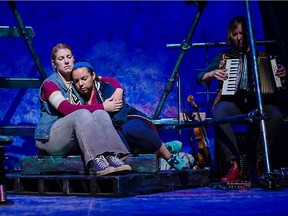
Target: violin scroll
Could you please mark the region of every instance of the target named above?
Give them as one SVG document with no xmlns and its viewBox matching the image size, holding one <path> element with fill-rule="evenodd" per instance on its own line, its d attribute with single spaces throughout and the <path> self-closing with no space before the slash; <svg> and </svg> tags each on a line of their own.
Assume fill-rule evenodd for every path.
<svg viewBox="0 0 288 216">
<path fill-rule="evenodd" d="M 191 104 L 193 108 L 197 110 L 198 106 L 196 104 L 193 100 L 194 100 L 194 96 L 190 95 L 187 97 L 188 104 L 189 102 Z"/>
</svg>

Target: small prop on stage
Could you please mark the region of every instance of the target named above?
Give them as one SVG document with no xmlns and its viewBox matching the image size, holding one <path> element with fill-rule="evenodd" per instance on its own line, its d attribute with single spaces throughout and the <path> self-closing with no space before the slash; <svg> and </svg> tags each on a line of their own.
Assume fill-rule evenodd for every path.
<svg viewBox="0 0 288 216">
<path fill-rule="evenodd" d="M 280 187 L 287 186 L 288 180 L 288 168 L 282 168 L 279 170 L 274 170 L 271 172 L 267 174 L 260 176 L 259 181 L 259 183 L 260 187 L 261 187 L 268 190 L 278 190 L 282 188 Z"/>
<path fill-rule="evenodd" d="M 197 156 L 198 166 L 201 168 L 211 166 L 211 158 L 209 149 L 210 143 L 205 127 L 195 127 L 194 130 L 195 135 L 198 145 L 198 152 Z M 202 122 L 203 120 L 201 116 L 199 111 L 198 106 L 194 101 L 194 97 L 191 95 L 189 96 L 188 96 L 187 100 L 191 105 L 196 112 L 196 116 L 195 120 Z"/>
<path fill-rule="evenodd" d="M 214 189 L 223 190 L 250 190 L 252 187 L 251 181 L 229 181 L 226 183 L 215 183 L 210 185 L 210 188 Z"/>
<path fill-rule="evenodd" d="M 12 143 L 12 139 L 8 137 L 4 136 L 0 136 L 0 206 L 5 205 L 10 205 L 15 204 L 12 202 L 7 200 L 6 191 L 6 180 L 4 162 L 5 156 L 4 145 L 8 145 Z"/>
</svg>

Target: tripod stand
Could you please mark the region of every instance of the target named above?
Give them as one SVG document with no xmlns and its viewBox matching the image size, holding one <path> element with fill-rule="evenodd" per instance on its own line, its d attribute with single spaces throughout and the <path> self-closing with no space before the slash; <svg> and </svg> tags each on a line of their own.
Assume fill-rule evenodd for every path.
<svg viewBox="0 0 288 216">
<path fill-rule="evenodd" d="M 172 90 L 174 85 L 175 79 L 176 78 L 181 64 L 183 60 L 186 53 L 190 48 L 189 44 L 191 40 L 201 16 L 204 9 L 207 4 L 207 1 L 193 1 L 194 5 L 198 7 L 198 9 L 187 36 L 181 46 L 181 51 L 179 56 L 177 60 L 171 75 L 162 94 L 161 98 L 156 109 L 152 118 L 155 119 L 159 118 L 160 113 L 169 94 Z M 180 114 L 179 116 L 180 111 L 178 110 L 178 121 L 180 121 Z M 180 108 L 179 101 L 180 103 L 180 97 L 178 100 L 178 109 Z M 181 91 L 180 89 L 178 92 Z"/>
</svg>

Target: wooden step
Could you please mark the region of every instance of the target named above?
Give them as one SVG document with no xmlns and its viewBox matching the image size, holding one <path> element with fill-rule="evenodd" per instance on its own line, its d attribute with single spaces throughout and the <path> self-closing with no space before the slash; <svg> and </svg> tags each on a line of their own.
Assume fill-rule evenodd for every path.
<svg viewBox="0 0 288 216">
<path fill-rule="evenodd" d="M 5 136 L 0 135 L 0 147 L 6 145 L 10 145 L 12 143 L 13 139 L 11 137 Z"/>
<path fill-rule="evenodd" d="M 15 78 L 1 77 L 0 80 L 0 84 L 1 88 L 32 88 L 36 89 L 40 88 L 41 84 L 42 84 L 43 80 L 38 78 Z"/>
<path fill-rule="evenodd" d="M 153 174 L 145 174 L 133 173 L 124 175 L 112 176 L 101 176 L 77 175 L 23 175 L 20 173 L 8 173 L 6 176 L 6 186 L 7 194 L 20 194 L 43 195 L 59 195 L 72 196 L 76 195 L 83 196 L 97 196 L 120 197 L 158 192 L 169 191 L 188 188 L 207 186 L 209 183 L 209 170 L 190 170 L 180 173 L 173 170 L 168 171 L 163 171 Z"/>
<path fill-rule="evenodd" d="M 21 29 L 17 27 L 9 26 L 0 26 L 0 37 L 23 37 L 22 32 L 21 34 Z M 36 35 L 35 34 L 32 27 L 28 26 L 26 26 L 25 28 L 24 26 L 25 36 L 32 38 Z"/>
<path fill-rule="evenodd" d="M 88 172 L 83 164 L 82 156 L 66 156 L 65 157 L 59 156 L 25 156 L 21 158 L 21 171 L 22 175 L 33 175 L 50 174 L 48 173 L 57 174 L 55 173 L 62 174 L 68 173 L 73 174 L 85 174 Z M 132 167 L 132 172 L 143 173 L 155 173 L 160 170 L 159 159 L 156 154 L 140 154 L 138 155 L 128 156 L 124 162 L 128 164 Z"/>
<path fill-rule="evenodd" d="M 36 126 L 34 125 L 4 125 L 0 126 L 0 133 L 1 135 L 10 136 L 34 136 Z"/>
</svg>

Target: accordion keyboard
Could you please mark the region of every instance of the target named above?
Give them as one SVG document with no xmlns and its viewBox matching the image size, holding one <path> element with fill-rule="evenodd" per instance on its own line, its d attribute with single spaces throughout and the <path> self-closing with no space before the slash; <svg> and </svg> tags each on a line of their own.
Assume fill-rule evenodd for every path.
<svg viewBox="0 0 288 216">
<path fill-rule="evenodd" d="M 240 75 L 241 60 L 239 59 L 227 59 L 226 62 L 226 66 L 228 77 L 225 81 L 223 81 L 222 91 L 222 95 L 233 95 L 236 93 L 240 79 Z"/>
</svg>

